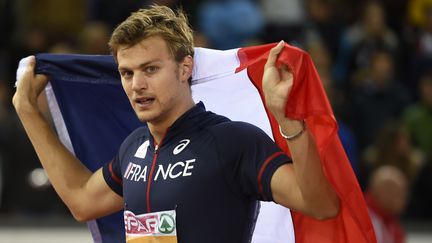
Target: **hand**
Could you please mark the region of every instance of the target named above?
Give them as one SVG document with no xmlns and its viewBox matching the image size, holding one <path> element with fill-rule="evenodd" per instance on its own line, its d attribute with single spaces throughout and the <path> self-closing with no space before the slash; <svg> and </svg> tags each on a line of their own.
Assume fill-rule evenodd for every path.
<svg viewBox="0 0 432 243">
<path fill-rule="evenodd" d="M 18 112 L 22 109 L 26 109 L 30 108 L 37 109 L 37 100 L 39 96 L 44 89 L 48 81 L 48 77 L 46 75 L 36 74 L 35 76 L 34 72 L 36 61 L 34 56 L 29 56 L 29 62 L 26 70 L 21 79 L 17 83 L 17 88 L 12 101 L 15 108 Z"/>
<path fill-rule="evenodd" d="M 267 106 L 274 116 L 279 120 L 285 117 L 285 107 L 287 102 L 288 96 L 292 87 L 293 81 L 293 77 L 287 66 L 283 64 L 278 68 L 275 65 L 278 55 L 282 50 L 285 44 L 282 40 L 275 47 L 270 50 L 269 56 L 264 68 L 263 81 L 262 80 L 263 90 Z"/>
</svg>

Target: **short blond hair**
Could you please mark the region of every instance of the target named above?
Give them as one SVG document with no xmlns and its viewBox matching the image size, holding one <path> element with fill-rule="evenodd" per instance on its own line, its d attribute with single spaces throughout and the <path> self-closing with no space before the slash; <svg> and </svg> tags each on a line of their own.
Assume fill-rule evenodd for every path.
<svg viewBox="0 0 432 243">
<path fill-rule="evenodd" d="M 147 9 L 141 9 L 133 13 L 114 30 L 108 43 L 115 60 L 117 56 L 118 47 L 123 46 L 132 47 L 147 38 L 155 36 L 160 36 L 166 41 L 168 48 L 171 54 L 177 62 L 182 61 L 188 55 L 193 56 L 194 51 L 193 46 L 193 32 L 189 25 L 188 20 L 184 12 L 180 9 L 175 11 L 165 6 L 154 5 Z"/>
</svg>

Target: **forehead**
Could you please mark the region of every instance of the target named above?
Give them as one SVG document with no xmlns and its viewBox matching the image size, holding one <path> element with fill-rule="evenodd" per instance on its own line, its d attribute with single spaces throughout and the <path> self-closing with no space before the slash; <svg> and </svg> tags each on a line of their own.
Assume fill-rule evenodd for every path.
<svg viewBox="0 0 432 243">
<path fill-rule="evenodd" d="M 154 36 L 145 39 L 138 43 L 132 46 L 120 46 L 117 52 L 117 59 L 119 67 L 130 67 L 151 61 L 157 60 L 160 61 L 165 61 L 173 59 L 168 48 L 166 41 L 162 38 L 158 36 Z"/>
</svg>

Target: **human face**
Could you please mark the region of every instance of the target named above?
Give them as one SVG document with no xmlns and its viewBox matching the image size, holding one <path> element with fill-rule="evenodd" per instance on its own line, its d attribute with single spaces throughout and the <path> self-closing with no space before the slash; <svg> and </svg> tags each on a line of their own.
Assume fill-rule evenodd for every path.
<svg viewBox="0 0 432 243">
<path fill-rule="evenodd" d="M 120 47 L 117 53 L 118 69 L 120 73 L 123 87 L 129 99 L 132 106 L 140 121 L 149 123 L 156 126 L 168 123 L 168 127 L 173 122 L 188 109 L 187 105 L 192 99 L 189 85 L 187 80 L 190 76 L 192 68 L 192 61 L 190 56 L 180 63 L 176 62 L 170 52 L 164 39 L 158 36 L 154 37 L 150 37 L 131 47 Z"/>
</svg>

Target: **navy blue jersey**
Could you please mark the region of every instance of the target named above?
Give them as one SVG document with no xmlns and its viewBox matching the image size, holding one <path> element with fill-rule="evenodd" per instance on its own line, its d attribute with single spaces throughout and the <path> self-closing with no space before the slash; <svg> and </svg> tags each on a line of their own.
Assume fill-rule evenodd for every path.
<svg viewBox="0 0 432 243">
<path fill-rule="evenodd" d="M 124 198 L 125 209 L 137 215 L 168 210 L 175 210 L 177 219 L 176 223 L 178 242 L 183 243 L 221 242 L 228 243 L 248 242 L 251 237 L 256 213 L 257 200 L 272 200 L 270 181 L 273 174 L 278 167 L 290 160 L 262 130 L 248 123 L 231 121 L 225 117 L 206 111 L 203 104 L 199 103 L 179 118 L 168 130 L 161 143 L 156 145 L 147 127 L 138 128 L 124 140 L 116 157 L 103 167 L 103 174 L 107 183 L 113 190 Z"/>
</svg>

